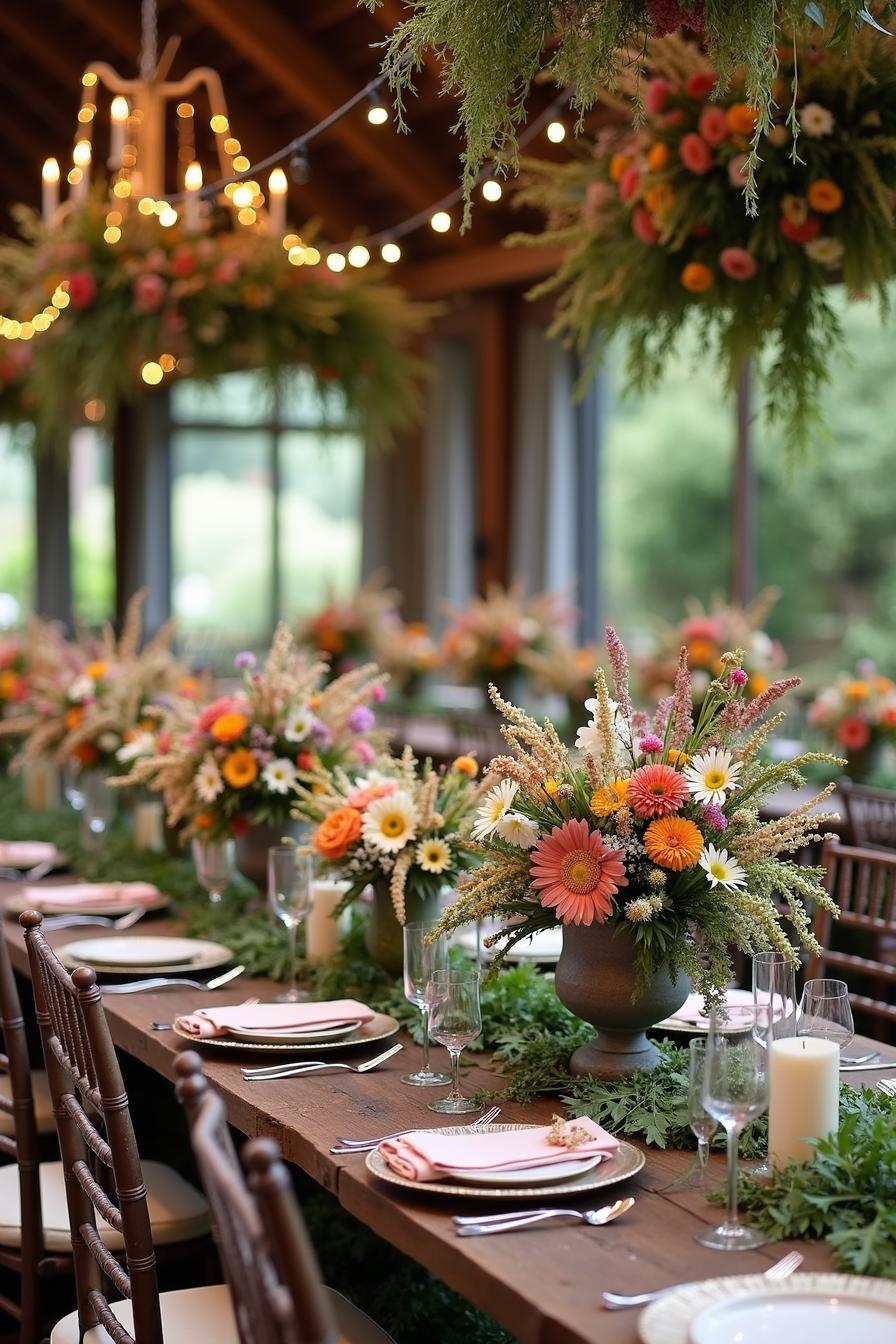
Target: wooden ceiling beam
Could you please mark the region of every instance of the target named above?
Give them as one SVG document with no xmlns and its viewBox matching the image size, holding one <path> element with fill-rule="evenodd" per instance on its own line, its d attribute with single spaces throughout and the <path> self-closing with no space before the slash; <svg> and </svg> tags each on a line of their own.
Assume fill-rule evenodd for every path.
<svg viewBox="0 0 896 1344">
<path fill-rule="evenodd" d="M 15 13 L 10 5 L 0 4 L 0 29 L 21 53 L 25 53 L 37 62 L 43 74 L 68 89 L 80 89 L 82 68 L 70 54 L 64 54 L 61 48 L 55 45 L 41 26 L 37 23 L 33 26 L 21 18 L 21 10 Z"/>
<path fill-rule="evenodd" d="M 0 84 L 27 115 L 47 128 L 48 132 L 63 139 L 66 144 L 73 134 L 76 124 L 74 120 L 75 104 L 73 100 L 68 116 L 60 103 L 49 98 L 38 81 L 24 77 L 19 69 L 5 63 L 0 63 Z"/>
<path fill-rule="evenodd" d="M 211 26 L 315 119 L 322 119 L 357 92 L 338 67 L 321 50 L 264 0 L 253 0 L 251 7 L 238 4 L 233 0 L 185 0 Z M 373 130 L 352 115 L 339 120 L 331 130 L 366 168 L 379 175 L 408 206 L 420 210 L 451 191 L 456 181 L 439 167 L 433 157 L 415 144 L 384 127 Z"/>
<path fill-rule="evenodd" d="M 138 7 L 132 4 L 127 12 L 106 0 L 101 5 L 94 0 L 66 0 L 66 8 L 82 19 L 98 38 L 108 43 L 135 65 L 139 57 L 140 43 L 140 19 Z"/>
<path fill-rule="evenodd" d="M 563 254 L 560 248 L 508 248 L 498 244 L 479 247 L 459 255 L 449 254 L 423 261 L 409 263 L 396 269 L 396 279 L 413 297 L 428 300 L 445 298 L 460 293 L 532 284 L 554 272 L 561 262 Z"/>
</svg>

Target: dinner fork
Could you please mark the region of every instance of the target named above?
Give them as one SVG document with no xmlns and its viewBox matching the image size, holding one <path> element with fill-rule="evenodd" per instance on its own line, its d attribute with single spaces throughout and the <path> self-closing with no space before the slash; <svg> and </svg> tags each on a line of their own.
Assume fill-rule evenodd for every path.
<svg viewBox="0 0 896 1344">
<path fill-rule="evenodd" d="M 241 1069 L 242 1077 L 248 1081 L 273 1081 L 298 1076 L 323 1069 L 339 1069 L 359 1073 L 364 1073 L 373 1069 L 404 1048 L 399 1042 L 375 1057 L 357 1065 L 343 1063 L 335 1061 L 306 1061 L 280 1066 L 271 1066 L 267 1068 L 249 1069 Z"/>
<path fill-rule="evenodd" d="M 40 880 L 45 877 L 51 872 L 58 861 L 58 857 L 51 860 L 45 860 L 24 871 L 20 869 L 8 867 L 0 867 L 0 878 L 22 882 L 32 882 Z"/>
<path fill-rule="evenodd" d="M 114 918 L 99 915 L 73 914 L 63 914 L 45 917 L 42 922 L 43 932 L 81 926 L 91 926 L 106 927 L 119 931 L 124 931 L 134 926 L 147 912 L 147 907 L 140 906 L 127 911 L 124 915 Z"/>
<path fill-rule="evenodd" d="M 628 1212 L 635 1203 L 634 1197 L 628 1197 L 596 1210 L 584 1211 L 569 1209 L 544 1209 L 521 1214 L 517 1213 L 464 1217 L 456 1217 L 452 1219 L 458 1228 L 458 1235 L 462 1237 L 483 1236 L 528 1228 L 555 1217 L 571 1217 L 592 1226 L 603 1226 Z"/>
<path fill-rule="evenodd" d="M 670 1285 L 666 1287 L 640 1294 L 628 1295 L 606 1292 L 602 1292 L 602 1303 L 607 1310 L 619 1310 L 643 1305 L 693 1285 L 689 1282 Z M 788 1254 L 764 1271 L 763 1278 L 773 1281 L 786 1279 L 796 1271 L 802 1263 L 803 1257 L 801 1253 L 794 1251 Z"/>
<path fill-rule="evenodd" d="M 341 1137 L 337 1137 L 335 1145 L 329 1150 L 333 1154 L 345 1154 L 370 1151 L 376 1148 L 382 1142 L 415 1132 L 419 1126 L 413 1129 L 406 1129 L 375 1138 L 358 1140 Z M 501 1107 L 494 1105 L 477 1118 L 467 1124 L 466 1128 L 480 1128 L 493 1122 L 501 1112 Z"/>
<path fill-rule="evenodd" d="M 135 993 L 147 990 L 171 987 L 188 987 L 198 990 L 215 990 L 222 987 L 243 973 L 246 969 L 244 965 L 239 965 L 226 972 L 205 982 L 189 978 L 171 977 L 155 977 L 115 984 L 104 984 L 100 986 L 102 995 Z"/>
</svg>

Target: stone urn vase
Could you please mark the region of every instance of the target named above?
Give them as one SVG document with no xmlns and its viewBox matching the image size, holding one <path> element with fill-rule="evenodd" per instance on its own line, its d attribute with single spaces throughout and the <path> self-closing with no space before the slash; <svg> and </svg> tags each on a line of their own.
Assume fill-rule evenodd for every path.
<svg viewBox="0 0 896 1344">
<path fill-rule="evenodd" d="M 236 866 L 239 872 L 258 887 L 265 898 L 267 894 L 267 868 L 269 848 L 282 843 L 286 837 L 301 843 L 310 837 L 310 828 L 303 822 L 287 819 L 281 824 L 251 825 L 246 834 L 236 838 Z"/>
<path fill-rule="evenodd" d="M 656 1067 L 659 1057 L 656 1047 L 647 1039 L 646 1030 L 680 1009 L 692 987 L 689 978 L 680 973 L 674 983 L 668 971 L 659 971 L 638 998 L 633 1001 L 636 983 L 634 938 L 623 928 L 596 924 L 589 926 L 564 926 L 562 951 L 556 967 L 555 987 L 558 998 L 570 1011 L 596 1028 L 595 1038 L 576 1050 L 570 1060 L 571 1073 L 613 1079 Z"/>
<path fill-rule="evenodd" d="M 398 923 L 387 882 L 372 884 L 372 897 L 369 920 L 364 932 L 365 948 L 370 959 L 394 976 L 402 975 L 404 958 L 402 926 Z M 405 896 L 406 922 L 435 920 L 438 916 L 439 900 L 437 895 L 427 896 L 408 890 Z"/>
</svg>

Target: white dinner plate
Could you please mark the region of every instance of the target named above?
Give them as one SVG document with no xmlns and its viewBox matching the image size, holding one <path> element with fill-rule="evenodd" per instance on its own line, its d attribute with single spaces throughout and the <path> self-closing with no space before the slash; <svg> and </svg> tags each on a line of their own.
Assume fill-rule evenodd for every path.
<svg viewBox="0 0 896 1344">
<path fill-rule="evenodd" d="M 459 1180 L 472 1185 L 493 1186 L 552 1184 L 584 1174 L 608 1159 L 602 1154 L 593 1154 L 588 1157 L 511 1171 L 483 1171 L 454 1169 L 450 1173 L 450 1179 Z"/>
<path fill-rule="evenodd" d="M 286 1043 L 279 1040 L 275 1043 L 255 1040 L 237 1039 L 232 1035 L 224 1037 L 198 1038 L 180 1028 L 176 1020 L 172 1023 L 175 1034 L 189 1041 L 197 1048 L 210 1047 L 253 1052 L 289 1052 L 293 1054 L 309 1051 L 317 1053 L 334 1052 L 366 1044 L 393 1036 L 400 1030 L 400 1023 L 391 1015 L 376 1013 L 373 1019 L 359 1026 L 350 1034 L 328 1041 L 312 1041 L 307 1038 L 292 1040 Z"/>
<path fill-rule="evenodd" d="M 313 1027 L 304 1030 L 294 1029 L 273 1030 L 269 1029 L 243 1029 L 231 1028 L 229 1034 L 236 1039 L 250 1042 L 279 1044 L 326 1041 L 340 1038 L 355 1032 L 361 1024 L 359 1018 L 353 1021 L 332 1026 L 327 1028 Z"/>
<path fill-rule="evenodd" d="M 416 1181 L 405 1178 L 391 1170 L 375 1148 L 367 1154 L 366 1165 L 369 1171 L 383 1181 L 414 1192 L 471 1198 L 512 1199 L 541 1198 L 545 1188 L 543 1183 L 512 1184 L 503 1178 L 498 1185 L 480 1184 L 481 1173 L 477 1173 L 477 1184 L 470 1184 L 452 1175 L 438 1181 Z M 579 1194 L 618 1183 L 636 1174 L 645 1165 L 644 1153 L 623 1140 L 615 1153 L 576 1175 L 553 1182 L 550 1187 L 551 1196 Z M 483 1133 L 510 1132 L 540 1127 L 520 1124 L 493 1124 L 480 1127 Z M 469 1134 L 468 1126 L 441 1127 L 431 1132 L 448 1135 Z M 512 1173 L 516 1177 L 523 1173 Z"/>
<path fill-rule="evenodd" d="M 559 927 L 541 930 L 527 938 L 519 941 L 506 954 L 504 960 L 508 962 L 532 962 L 545 965 L 556 963 L 562 950 L 562 931 Z M 456 942 L 466 950 L 476 954 L 476 934 L 475 929 L 465 929 L 457 935 Z M 480 949 L 484 960 L 491 957 L 493 950 L 484 946 L 484 934 Z"/>
<path fill-rule="evenodd" d="M 725 1277 L 692 1284 L 649 1305 L 641 1314 L 638 1324 L 642 1344 L 779 1344 L 784 1340 L 815 1344 L 891 1344 L 896 1337 L 896 1282 L 847 1274 L 804 1273 L 774 1283 L 761 1275 Z"/>
<path fill-rule="evenodd" d="M 231 949 L 219 944 L 202 940 L 129 935 L 129 936 L 75 940 L 56 950 L 61 962 L 69 968 L 87 964 L 102 973 L 147 973 L 182 971 L 196 972 L 214 968 L 233 960 Z"/>
</svg>

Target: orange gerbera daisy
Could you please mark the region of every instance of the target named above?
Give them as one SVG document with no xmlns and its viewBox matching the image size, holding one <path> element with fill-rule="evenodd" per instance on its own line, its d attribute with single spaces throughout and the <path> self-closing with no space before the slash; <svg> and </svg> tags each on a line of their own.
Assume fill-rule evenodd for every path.
<svg viewBox="0 0 896 1344">
<path fill-rule="evenodd" d="M 590 831 L 586 821 L 574 819 L 552 829 L 550 835 L 539 840 L 532 852 L 531 885 L 537 891 L 542 905 L 555 910 L 562 923 L 587 925 L 605 922 L 613 909 L 612 898 L 619 887 L 628 885 L 623 861 L 623 851 L 608 849 L 599 832 Z"/>
<path fill-rule="evenodd" d="M 478 773 L 479 767 L 475 758 L 469 755 L 462 755 L 455 758 L 452 764 L 452 769 L 471 778 L 475 778 Z"/>
<path fill-rule="evenodd" d="M 249 723 L 245 716 L 237 712 L 228 712 L 216 719 L 211 727 L 211 736 L 221 743 L 228 743 L 236 740 L 242 733 Z"/>
<path fill-rule="evenodd" d="M 628 778 L 616 778 L 610 784 L 595 791 L 592 795 L 590 802 L 591 811 L 597 816 L 601 818 L 611 815 L 626 805 L 629 783 Z"/>
<path fill-rule="evenodd" d="M 258 765 L 252 753 L 246 749 L 238 749 L 228 754 L 221 767 L 221 773 L 228 784 L 235 788 L 243 788 L 254 782 L 258 774 Z"/>
<path fill-rule="evenodd" d="M 697 864 L 703 849 L 703 838 L 699 829 L 691 820 L 678 816 L 656 818 L 648 827 L 644 835 L 644 845 L 651 860 L 659 866 L 678 872 Z"/>
<path fill-rule="evenodd" d="M 652 764 L 638 768 L 630 778 L 628 790 L 628 800 L 637 815 L 642 818 L 661 817 L 677 811 L 689 797 L 688 786 L 682 775 L 666 764 Z"/>
</svg>

